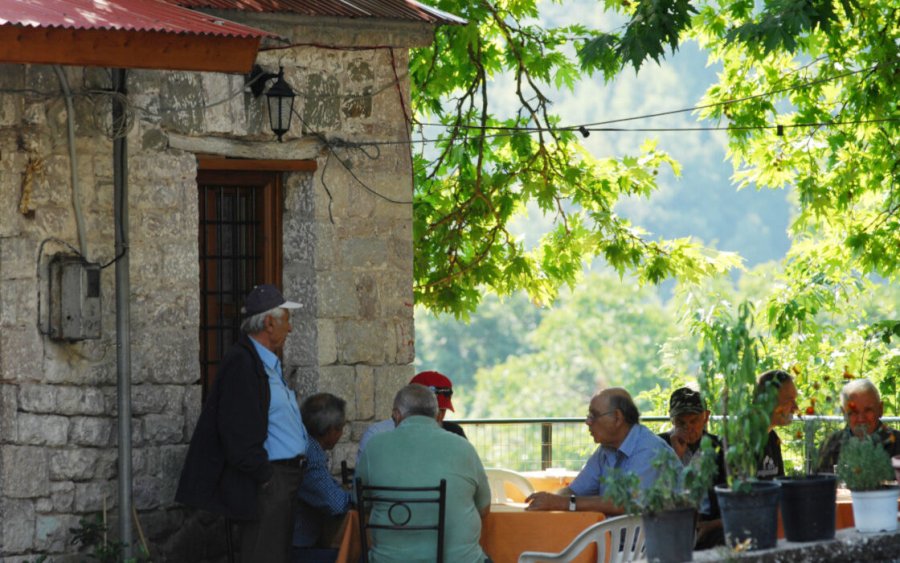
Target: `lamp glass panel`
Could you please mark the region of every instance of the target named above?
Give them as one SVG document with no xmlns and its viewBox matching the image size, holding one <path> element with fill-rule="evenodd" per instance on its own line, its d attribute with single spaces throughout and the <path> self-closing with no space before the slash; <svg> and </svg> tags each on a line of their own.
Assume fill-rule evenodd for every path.
<svg viewBox="0 0 900 563">
<path fill-rule="evenodd" d="M 268 101 L 270 124 L 273 131 L 280 136 L 289 130 L 292 116 L 293 97 L 287 97 L 269 96 Z"/>
</svg>

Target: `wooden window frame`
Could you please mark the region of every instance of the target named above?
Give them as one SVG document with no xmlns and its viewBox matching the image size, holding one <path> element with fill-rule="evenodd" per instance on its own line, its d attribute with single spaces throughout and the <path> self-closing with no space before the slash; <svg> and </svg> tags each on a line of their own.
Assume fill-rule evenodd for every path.
<svg viewBox="0 0 900 563">
<path fill-rule="evenodd" d="M 283 241 L 284 183 L 283 172 L 298 171 L 312 172 L 316 169 L 315 161 L 250 160 L 200 156 L 198 160 L 197 191 L 199 199 L 205 196 L 203 186 L 234 186 L 261 190 L 256 216 L 261 222 L 260 242 L 256 245 L 260 253 L 261 267 L 256 273 L 256 283 L 272 283 L 281 289 L 283 268 Z M 217 349 L 218 357 L 210 356 L 207 349 L 210 330 L 210 320 L 206 300 L 211 292 L 207 276 L 203 275 L 208 247 L 199 249 L 201 274 L 198 286 L 201 302 L 201 314 L 198 335 L 201 341 L 201 355 L 198 359 L 201 365 L 201 382 L 204 398 L 212 381 L 215 368 L 209 368 L 217 364 L 227 349 L 227 343 L 223 349 Z M 204 229 L 208 219 L 198 215 L 198 245 L 203 247 L 204 235 L 200 230 Z M 198 213 L 204 209 L 202 200 Z"/>
</svg>

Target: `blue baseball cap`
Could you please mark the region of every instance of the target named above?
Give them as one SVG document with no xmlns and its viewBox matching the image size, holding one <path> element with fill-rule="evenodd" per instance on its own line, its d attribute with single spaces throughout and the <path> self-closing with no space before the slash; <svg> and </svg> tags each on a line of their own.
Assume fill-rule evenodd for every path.
<svg viewBox="0 0 900 563">
<path fill-rule="evenodd" d="M 290 309 L 298 309 L 303 306 L 298 303 L 285 300 L 280 291 L 273 284 L 263 284 L 255 287 L 247 296 L 241 309 L 241 314 L 248 317 L 277 308 Z"/>
</svg>

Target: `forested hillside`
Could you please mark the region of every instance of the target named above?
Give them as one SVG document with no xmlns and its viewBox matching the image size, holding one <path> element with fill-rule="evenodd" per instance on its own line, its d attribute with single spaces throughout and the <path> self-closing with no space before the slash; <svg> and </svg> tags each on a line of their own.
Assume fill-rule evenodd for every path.
<svg viewBox="0 0 900 563">
<path fill-rule="evenodd" d="M 635 391 L 645 391 L 664 381 L 658 373 L 660 348 L 667 338 L 676 334 L 676 315 L 667 303 L 672 297 L 671 286 L 638 288 L 633 279 L 621 281 L 599 261 L 593 265 L 599 273 L 582 281 L 576 289 L 548 307 L 536 306 L 521 292 L 502 300 L 489 294 L 467 322 L 450 314 L 436 315 L 419 307 L 416 312 L 416 369 L 437 369 L 453 377 L 467 417 L 566 416 L 583 412 L 585 399 L 601 384 L 623 385 Z M 782 258 L 788 246 L 789 191 L 738 190 L 731 181 L 732 168 L 725 158 L 724 133 L 701 131 L 653 132 L 661 148 L 672 154 L 683 167 L 679 178 L 669 173 L 659 180 L 660 190 L 648 198 L 629 198 L 616 207 L 623 216 L 657 236 L 669 238 L 692 236 L 711 246 L 741 254 L 748 267 Z M 572 93 L 560 92 L 556 110 L 573 122 L 595 121 L 694 106 L 715 78 L 715 69 L 706 66 L 706 56 L 693 45 L 687 45 L 662 66 L 648 65 L 635 75 L 626 74 L 610 85 L 586 84 Z M 631 151 L 648 133 L 618 131 L 584 143 L 598 156 L 605 151 Z M 514 222 L 518 233 L 530 243 L 548 229 L 548 219 L 533 208 Z M 694 119 L 668 119 L 662 126 L 684 126 Z M 660 81 L 670 86 L 660 90 Z M 544 400 L 550 392 L 555 400 Z"/>
<path fill-rule="evenodd" d="M 900 252 L 900 56 L 898 8 L 887 0 L 763 3 L 693 0 L 651 2 L 573 0 L 512 2 L 435 0 L 436 6 L 467 18 L 471 25 L 438 31 L 435 43 L 411 56 L 414 114 L 438 132 L 415 157 L 415 227 L 417 327 L 417 367 L 443 370 L 457 381 L 461 414 L 484 416 L 579 415 L 593 390 L 612 383 L 640 392 L 662 383 L 663 388 L 641 400 L 650 409 L 670 384 L 696 376 L 697 343 L 690 330 L 736 312 L 738 303 L 748 301 L 766 364 L 794 372 L 804 412 L 834 412 L 833 400 L 844 381 L 866 375 L 878 385 L 889 412 L 896 412 L 900 379 Z"/>
</svg>

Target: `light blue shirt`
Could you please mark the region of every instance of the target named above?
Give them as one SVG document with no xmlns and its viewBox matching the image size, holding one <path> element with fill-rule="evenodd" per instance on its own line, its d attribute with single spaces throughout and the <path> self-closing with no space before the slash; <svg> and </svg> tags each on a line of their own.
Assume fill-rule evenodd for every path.
<svg viewBox="0 0 900 563">
<path fill-rule="evenodd" d="M 371 438 L 377 434 L 384 432 L 393 430 L 395 428 L 395 424 L 392 418 L 387 419 L 369 425 L 360 440 L 357 453 L 356 464 L 358 465 L 361 456 Z"/>
<path fill-rule="evenodd" d="M 634 424 L 618 449 L 601 446 L 596 450 L 568 488 L 577 496 L 602 496 L 603 490 L 599 479 L 614 468 L 639 475 L 641 489 L 645 490 L 656 480 L 658 472 L 651 463 L 661 449 L 671 453 L 672 462 L 680 465 L 679 460 L 669 445 L 646 427 L 640 424 Z"/>
<path fill-rule="evenodd" d="M 302 420 L 295 393 L 287 386 L 283 378 L 281 363 L 277 356 L 254 339 L 250 338 L 262 362 L 267 375 L 270 388 L 270 403 L 268 415 L 268 429 L 267 438 L 264 445 L 270 460 L 290 459 L 299 455 L 305 455 L 307 450 L 308 436 Z"/>
</svg>

